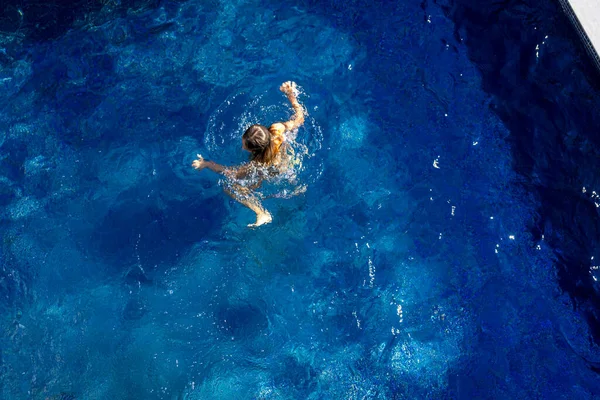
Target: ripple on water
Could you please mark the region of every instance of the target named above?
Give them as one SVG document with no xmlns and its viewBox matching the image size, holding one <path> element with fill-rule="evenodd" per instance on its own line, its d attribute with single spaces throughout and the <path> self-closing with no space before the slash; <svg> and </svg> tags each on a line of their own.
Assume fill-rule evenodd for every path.
<svg viewBox="0 0 600 400">
<path fill-rule="evenodd" d="M 360 148 L 367 137 L 369 128 L 369 123 L 365 116 L 353 116 L 342 122 L 338 129 L 339 129 L 339 136 L 342 146 L 345 147 L 355 149 Z"/>
<path fill-rule="evenodd" d="M 238 165 L 247 161 L 248 154 L 241 150 L 241 136 L 250 125 L 259 123 L 268 126 L 274 122 L 287 120 L 291 115 L 291 109 L 285 99 L 275 104 L 271 101 L 273 97 L 271 93 L 265 92 L 255 94 L 240 90 L 230 96 L 213 111 L 203 138 L 205 150 L 199 151 L 206 157 L 227 165 Z M 291 146 L 294 154 L 293 171 L 289 174 L 285 174 L 276 179 L 270 180 L 274 187 L 263 187 L 263 197 L 286 197 L 300 186 L 314 183 L 322 174 L 323 166 L 315 157 L 322 147 L 323 135 L 320 125 L 308 115 L 305 124 L 296 132 L 286 132 L 286 140 Z M 300 102 L 306 100 L 301 97 Z"/>
</svg>

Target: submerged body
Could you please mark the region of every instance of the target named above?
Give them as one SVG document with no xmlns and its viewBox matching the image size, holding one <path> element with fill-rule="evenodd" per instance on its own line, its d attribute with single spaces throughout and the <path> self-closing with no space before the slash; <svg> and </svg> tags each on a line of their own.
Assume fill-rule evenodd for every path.
<svg viewBox="0 0 600 400">
<path fill-rule="evenodd" d="M 290 121 L 273 123 L 269 128 L 258 124 L 250 126 L 242 136 L 242 148 L 251 153 L 251 161 L 239 167 L 228 167 L 206 160 L 201 155 L 191 164 L 195 169 L 200 170 L 206 168 L 223 175 L 229 180 L 229 184 L 224 191 L 236 200 L 256 213 L 256 222 L 247 226 L 255 227 L 272 222 L 272 216 L 263 206 L 255 191 L 259 188 L 264 180 L 284 174 L 293 168 L 293 156 L 290 145 L 286 143 L 285 132 L 299 128 L 304 122 L 304 110 L 297 98 L 297 91 L 295 82 L 288 81 L 281 85 L 280 90 L 285 93 L 293 108 L 295 113 Z"/>
</svg>

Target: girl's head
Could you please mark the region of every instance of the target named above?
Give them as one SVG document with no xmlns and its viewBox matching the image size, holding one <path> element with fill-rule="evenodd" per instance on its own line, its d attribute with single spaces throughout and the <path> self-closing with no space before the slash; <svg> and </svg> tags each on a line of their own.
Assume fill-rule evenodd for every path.
<svg viewBox="0 0 600 400">
<path fill-rule="evenodd" d="M 270 163 L 275 156 L 276 152 L 274 148 L 276 143 L 273 143 L 269 129 L 262 125 L 256 124 L 249 127 L 242 136 L 242 140 L 243 148 L 251 153 L 251 160 L 263 163 Z"/>
</svg>

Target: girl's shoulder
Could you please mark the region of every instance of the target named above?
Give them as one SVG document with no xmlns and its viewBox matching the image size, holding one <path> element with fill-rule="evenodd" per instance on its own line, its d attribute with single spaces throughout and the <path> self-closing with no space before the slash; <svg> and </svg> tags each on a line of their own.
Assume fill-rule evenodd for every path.
<svg viewBox="0 0 600 400">
<path fill-rule="evenodd" d="M 276 137 L 284 137 L 284 132 L 285 134 L 286 129 L 285 125 L 282 123 L 277 122 L 277 123 L 272 124 L 269 130 L 272 135 Z"/>
<path fill-rule="evenodd" d="M 269 130 L 272 136 L 272 140 L 276 143 L 277 147 L 278 150 L 285 140 L 285 135 L 286 128 L 284 124 L 282 123 L 273 123 L 269 129 Z"/>
</svg>

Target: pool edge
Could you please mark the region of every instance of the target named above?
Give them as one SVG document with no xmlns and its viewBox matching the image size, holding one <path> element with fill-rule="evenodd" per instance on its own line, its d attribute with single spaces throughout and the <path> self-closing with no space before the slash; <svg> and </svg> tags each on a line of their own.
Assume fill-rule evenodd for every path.
<svg viewBox="0 0 600 400">
<path fill-rule="evenodd" d="M 596 66 L 597 69 L 600 73 L 600 56 L 598 52 L 600 48 L 600 35 L 591 37 L 574 8 L 573 9 L 572 3 L 578 3 L 581 7 L 587 0 L 559 0 L 560 3 L 563 9 L 576 29 L 589 55 Z M 590 21 L 585 23 L 589 27 L 593 21 Z M 600 18 L 599 14 L 596 18 Z"/>
</svg>

